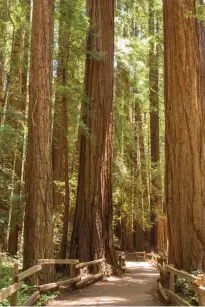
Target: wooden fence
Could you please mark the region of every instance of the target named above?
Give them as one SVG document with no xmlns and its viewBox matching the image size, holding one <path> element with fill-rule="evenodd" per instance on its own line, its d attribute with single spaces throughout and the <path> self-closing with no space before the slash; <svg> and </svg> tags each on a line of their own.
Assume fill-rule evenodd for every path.
<svg viewBox="0 0 205 307">
<path fill-rule="evenodd" d="M 117 256 L 118 256 L 123 253 L 125 253 L 126 257 L 127 260 L 132 259 L 137 260 L 141 260 L 145 261 L 151 259 L 153 257 L 153 253 L 146 253 L 145 251 L 141 252 L 135 252 L 131 253 L 120 251 L 116 251 Z"/>
<path fill-rule="evenodd" d="M 175 288 L 175 284 L 176 276 L 180 277 L 190 282 L 192 286 L 192 290 L 198 294 L 199 300 L 199 306 L 205 306 L 205 274 L 195 276 L 184 271 L 178 270 L 173 266 L 175 265 L 168 264 L 168 258 L 166 254 L 160 255 L 156 254 L 152 252 L 153 253 L 148 253 L 144 252 L 125 253 L 128 260 L 130 259 L 141 260 L 148 261 L 146 260 L 151 260 L 152 264 L 159 270 L 160 274 L 160 278 L 158 281 L 159 290 L 161 294 L 164 298 L 167 303 L 175 303 L 182 306 L 192 306 L 187 302 L 183 298 L 176 294 Z M 117 251 L 118 256 L 123 251 Z"/>
<path fill-rule="evenodd" d="M 40 298 L 41 294 L 47 291 L 62 288 L 66 288 L 71 286 L 78 289 L 83 287 L 89 284 L 97 281 L 102 278 L 103 278 L 104 274 L 102 271 L 102 264 L 105 263 L 105 259 L 100 259 L 88 262 L 81 263 L 76 259 L 38 259 L 36 265 L 32 267 L 27 270 L 20 273 L 18 271 L 18 264 L 14 264 L 14 282 L 10 287 L 4 288 L 0 290 L 0 302 L 7 298 L 11 295 L 11 306 L 17 306 L 17 291 L 20 290 L 23 284 L 23 280 L 29 277 L 33 276 L 33 284 L 35 287 L 36 291 L 24 302 L 23 306 L 31 306 Z M 70 265 L 70 279 L 42 285 L 39 285 L 39 273 L 43 268 L 44 265 L 53 265 L 55 264 L 66 264 Z M 88 266 L 92 266 L 93 270 L 93 274 L 88 276 L 87 278 L 83 278 L 77 274 L 80 269 Z"/>
<path fill-rule="evenodd" d="M 199 300 L 199 306 L 205 306 L 205 276 L 204 274 L 196 276 L 192 275 L 185 271 L 176 269 L 173 265 L 167 263 L 167 257 L 163 256 L 156 255 L 152 253 L 152 257 L 153 263 L 160 272 L 160 277 L 158 281 L 159 290 L 161 294 L 164 298 L 167 303 L 171 302 L 177 304 L 181 306 L 192 306 L 187 302 L 183 298 L 176 294 L 175 287 L 176 276 L 184 279 L 191 282 L 192 290 L 198 294 Z"/>
<path fill-rule="evenodd" d="M 40 298 L 41 294 L 47 291 L 62 288 L 72 287 L 79 289 L 92 283 L 104 277 L 104 273 L 102 267 L 106 260 L 104 259 L 100 259 L 88 262 L 81 263 L 76 259 L 38 259 L 36 265 L 20 273 L 18 271 L 18 264 L 14 264 L 14 283 L 8 287 L 0 290 L 0 303 L 11 295 L 11 306 L 16 306 L 17 302 L 17 291 L 21 289 L 24 279 L 33 276 L 33 283 L 36 290 L 22 306 L 31 306 Z M 171 302 L 183 306 L 191 306 L 188 302 L 175 293 L 175 277 L 178 276 L 191 282 L 193 291 L 197 293 L 199 297 L 199 306 L 205 306 L 205 276 L 203 275 L 195 276 L 184 271 L 178 270 L 172 265 L 167 265 L 167 257 L 154 254 L 155 253 L 138 252 L 126 254 L 127 257 L 134 257 L 135 260 L 141 259 L 145 260 L 151 260 L 153 264 L 160 272 L 160 277 L 158 281 L 159 290 L 167 303 Z M 44 265 L 53 265 L 55 264 L 68 264 L 70 267 L 70 279 L 42 285 L 39 285 L 39 273 L 43 268 Z M 85 267 L 89 267 L 92 266 L 93 274 L 85 278 L 79 277 L 79 270 Z M 123 252 L 117 252 L 118 255 Z"/>
</svg>

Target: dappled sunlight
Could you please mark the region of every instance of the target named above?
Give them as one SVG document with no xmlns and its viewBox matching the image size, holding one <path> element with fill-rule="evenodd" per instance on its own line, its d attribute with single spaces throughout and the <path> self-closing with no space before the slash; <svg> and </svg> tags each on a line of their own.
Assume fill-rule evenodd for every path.
<svg viewBox="0 0 205 307">
<path fill-rule="evenodd" d="M 159 273 L 156 273 L 150 270 L 144 270 L 142 273 L 140 272 L 137 273 L 138 277 L 140 274 L 145 274 L 147 276 L 155 274 L 153 275 L 159 275 Z M 135 276 L 134 272 L 135 272 L 134 268 L 133 271 L 131 268 L 130 272 L 129 270 L 127 275 L 129 276 L 129 275 L 134 277 Z"/>
<path fill-rule="evenodd" d="M 105 281 L 112 282 L 116 282 L 122 279 L 120 278 L 115 276 L 111 276 L 106 278 L 105 277 Z"/>
<path fill-rule="evenodd" d="M 143 268 L 152 268 L 152 265 L 148 262 L 136 262 L 138 261 L 134 262 L 128 261 L 126 263 L 126 268 L 131 269 L 129 268 L 134 268 L 138 267 Z"/>
<path fill-rule="evenodd" d="M 134 279 L 128 279 L 130 280 L 123 279 L 124 283 L 123 284 L 121 283 L 116 283 L 110 282 L 105 284 L 107 285 L 104 284 L 104 287 L 111 287 L 109 286 L 116 287 L 121 287 L 130 286 L 131 283 L 136 283 L 140 285 L 141 284 L 146 284 L 147 282 L 146 280 Z M 98 286 L 97 283 L 96 286 Z"/>
<path fill-rule="evenodd" d="M 61 305 L 84 306 L 102 305 L 109 305 L 116 304 L 121 305 L 122 303 L 126 304 L 127 301 L 127 303 L 129 302 L 125 299 L 120 297 L 108 296 L 102 296 L 98 297 L 94 296 L 92 297 L 82 298 L 75 300 L 77 301 L 64 302 L 62 301 Z"/>
<path fill-rule="evenodd" d="M 163 305 L 157 295 L 157 279 L 159 275 L 158 271 L 148 262 L 132 262 L 128 261 L 126 264 L 125 274 L 120 277 L 116 276 L 105 277 L 105 278 L 97 283 L 79 291 L 75 291 L 71 294 L 66 293 L 62 293 L 57 301 L 53 301 L 50 305 L 63 306 L 159 306 Z"/>
</svg>

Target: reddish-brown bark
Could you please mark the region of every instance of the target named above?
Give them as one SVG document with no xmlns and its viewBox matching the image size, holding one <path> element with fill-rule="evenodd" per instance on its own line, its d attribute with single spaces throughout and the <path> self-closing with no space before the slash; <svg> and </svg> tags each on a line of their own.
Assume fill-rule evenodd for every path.
<svg viewBox="0 0 205 307">
<path fill-rule="evenodd" d="M 165 182 L 166 194 L 166 202 L 168 218 L 169 252 L 169 262 L 174 264 L 177 267 L 189 271 L 204 268 L 205 234 L 205 132 L 205 114 L 204 110 L 205 100 L 204 87 L 205 81 L 204 58 L 204 31 L 203 24 L 194 17 L 196 1 L 192 0 L 187 0 L 183 3 L 174 0 L 164 1 L 165 50 L 165 94 L 166 138 L 166 178 Z"/>
<path fill-rule="evenodd" d="M 113 74 L 114 52 L 114 0 L 87 0 L 87 10 L 90 21 L 90 27 L 88 35 L 87 44 L 88 55 L 86 60 L 85 91 L 87 98 L 83 103 L 83 120 L 88 129 L 88 135 L 83 131 L 81 131 L 81 140 L 80 159 L 79 180 L 77 196 L 77 201 L 75 214 L 70 257 L 78 258 L 81 260 L 89 260 L 105 256 L 108 262 L 116 265 L 113 242 L 112 225 L 112 202 L 111 179 L 111 161 L 113 137 Z M 102 58 L 97 60 L 91 57 L 93 52 L 99 52 L 103 54 Z"/>
<path fill-rule="evenodd" d="M 52 118 L 51 110 L 52 78 L 52 52 L 53 30 L 53 0 L 37 0 L 33 2 L 33 12 L 31 42 L 30 75 L 29 94 L 30 92 L 28 127 L 28 142 L 26 172 L 26 200 L 24 232 L 24 261 L 23 265 L 25 269 L 33 265 L 35 260 L 41 258 L 53 258 L 53 212 L 52 189 L 52 183 L 53 179 L 52 174 L 51 130 Z M 40 274 L 41 280 L 45 282 L 51 280 L 53 276 L 52 266 L 48 266 L 45 274 Z"/>
<path fill-rule="evenodd" d="M 60 87 L 61 85 L 61 90 L 57 88 L 56 98 L 55 102 L 54 111 L 53 140 L 53 179 L 54 183 L 53 188 L 53 195 L 54 209 L 56 209 L 63 204 L 64 206 L 63 221 L 63 232 L 62 236 L 60 256 L 62 259 L 66 258 L 67 246 L 68 227 L 69 207 L 69 178 L 68 155 L 68 141 L 67 137 L 68 131 L 68 105 L 69 101 L 67 96 L 62 88 L 66 86 L 68 81 L 68 67 L 69 45 L 69 38 L 68 27 L 65 20 L 68 16 L 64 16 L 63 10 L 65 9 L 65 0 L 60 0 L 60 9 L 61 14 L 59 22 L 59 48 L 58 57 L 57 80 L 57 86 Z M 60 188 L 57 182 L 65 183 Z"/>
</svg>

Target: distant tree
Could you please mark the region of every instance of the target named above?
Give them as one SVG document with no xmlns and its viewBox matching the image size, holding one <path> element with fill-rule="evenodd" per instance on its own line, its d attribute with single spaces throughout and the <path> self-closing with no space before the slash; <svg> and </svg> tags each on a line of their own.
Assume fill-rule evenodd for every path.
<svg viewBox="0 0 205 307">
<path fill-rule="evenodd" d="M 4 104 L 4 82 L 5 76 L 4 72 L 5 58 L 5 32 L 6 28 L 5 23 L 1 21 L 0 24 L 0 108 L 3 108 Z"/>
<path fill-rule="evenodd" d="M 11 204 L 11 215 L 9 228 L 8 251 L 11 255 L 15 255 L 18 250 L 18 245 L 19 233 L 22 228 L 23 221 L 23 205 L 21 200 L 21 196 L 23 189 L 23 182 L 22 178 L 24 174 L 22 174 L 24 162 L 23 156 L 24 138 L 24 127 L 23 125 L 24 121 L 19 120 L 20 116 L 25 117 L 27 96 L 28 92 L 27 82 L 28 70 L 29 33 L 29 28 L 25 21 L 24 24 L 18 27 L 14 34 L 14 41 L 12 45 L 11 59 L 9 95 L 7 108 L 10 114 L 7 117 L 6 123 L 9 123 L 12 128 L 19 133 L 18 141 L 16 147 L 15 155 L 13 159 L 14 178 L 13 183 L 13 198 Z M 25 9 L 26 15 L 26 20 L 29 25 L 30 21 L 30 0 L 23 0 L 22 5 Z"/>
<path fill-rule="evenodd" d="M 69 42 L 68 14 L 64 14 L 67 10 L 65 0 L 61 0 L 59 4 L 60 11 L 59 26 L 59 44 L 58 56 L 57 79 L 57 89 L 54 110 L 53 140 L 53 181 L 54 179 L 53 193 L 54 209 L 56 210 L 60 205 L 64 204 L 63 223 L 63 230 L 61 246 L 60 257 L 62 258 L 66 258 L 67 244 L 68 228 L 69 206 L 69 188 L 68 147 L 68 141 L 67 137 L 68 133 L 68 96 L 65 92 L 65 88 L 68 82 L 68 72 Z M 64 183 L 63 188 L 58 187 L 58 182 Z"/>
</svg>

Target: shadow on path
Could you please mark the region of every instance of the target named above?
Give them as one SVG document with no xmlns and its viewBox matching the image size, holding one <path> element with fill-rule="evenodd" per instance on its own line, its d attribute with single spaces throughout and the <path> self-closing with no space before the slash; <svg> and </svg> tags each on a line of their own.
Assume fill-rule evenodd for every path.
<svg viewBox="0 0 205 307">
<path fill-rule="evenodd" d="M 157 288 L 157 281 L 159 274 L 157 270 L 148 262 L 127 262 L 125 275 L 122 277 L 111 277 L 105 278 L 101 281 L 95 284 L 81 290 L 76 290 L 70 293 L 67 291 L 62 292 L 57 300 L 50 301 L 49 306 L 123 306 L 165 306 L 158 295 Z"/>
</svg>

